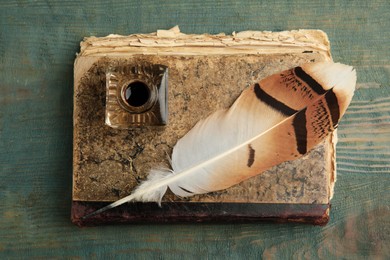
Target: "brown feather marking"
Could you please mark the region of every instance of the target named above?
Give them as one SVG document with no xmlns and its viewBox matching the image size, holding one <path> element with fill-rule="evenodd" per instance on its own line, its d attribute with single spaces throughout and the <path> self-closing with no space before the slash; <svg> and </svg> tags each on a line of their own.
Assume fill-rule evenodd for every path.
<svg viewBox="0 0 390 260">
<path fill-rule="evenodd" d="M 250 167 L 253 165 L 255 158 L 255 151 L 252 147 L 251 144 L 248 144 L 249 155 L 248 159 L 247 166 Z"/>
<path fill-rule="evenodd" d="M 318 138 L 323 138 L 327 135 L 330 128 L 330 123 L 329 112 L 327 111 L 325 102 L 322 100 L 318 100 L 318 104 L 316 105 L 313 113 L 311 113 L 311 120 L 310 118 L 311 123 L 311 127 L 315 137 Z"/>
<path fill-rule="evenodd" d="M 275 110 L 281 113 L 286 116 L 289 116 L 297 112 L 297 110 L 293 109 L 282 102 L 276 99 L 272 96 L 265 92 L 257 82 L 254 87 L 254 91 L 257 98 Z"/>
<path fill-rule="evenodd" d="M 318 96 L 318 93 L 313 90 L 309 84 L 295 74 L 294 69 L 292 69 L 287 71 L 280 74 L 281 81 L 280 82 L 286 89 L 290 91 L 290 95 L 282 98 L 288 98 L 288 104 L 296 109 L 300 107 L 301 102 L 311 102 L 314 98 Z"/>
<path fill-rule="evenodd" d="M 330 90 L 325 96 L 326 102 L 330 111 L 331 115 L 332 123 L 334 128 L 336 128 L 338 124 L 338 122 L 340 118 L 340 110 L 337 97 L 333 91 L 334 90 Z"/>
<path fill-rule="evenodd" d="M 184 187 L 179 186 L 179 188 L 188 193 L 193 194 L 193 192 L 188 190 L 189 189 L 182 188 Z"/>
<path fill-rule="evenodd" d="M 305 154 L 307 151 L 307 138 L 306 117 L 306 109 L 307 111 L 306 107 L 305 109 L 301 111 L 296 114 L 293 120 L 293 125 L 295 133 L 297 146 L 297 151 L 301 154 Z"/>
<path fill-rule="evenodd" d="M 295 75 L 308 85 L 313 91 L 320 95 L 324 94 L 326 92 L 323 87 L 300 67 L 296 67 L 294 70 Z"/>
</svg>

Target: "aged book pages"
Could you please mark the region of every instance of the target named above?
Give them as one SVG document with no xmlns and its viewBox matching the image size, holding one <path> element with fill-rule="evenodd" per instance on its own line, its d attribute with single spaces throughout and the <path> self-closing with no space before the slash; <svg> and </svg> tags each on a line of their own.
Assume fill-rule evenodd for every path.
<svg viewBox="0 0 390 260">
<path fill-rule="evenodd" d="M 231 35 L 189 35 L 181 33 L 177 26 L 169 30 L 161 30 L 151 34 L 139 34 L 126 36 L 112 35 L 100 38 L 93 37 L 85 38 L 81 45 L 81 50 L 75 62 L 74 79 L 74 150 L 73 201 L 114 201 L 131 193 L 132 189 L 145 179 L 150 169 L 156 165 L 170 167 L 167 157 L 178 139 L 193 127 L 195 123 L 218 109 L 229 107 L 244 88 L 271 74 L 308 62 L 331 60 L 329 40 L 324 32 L 316 30 L 304 30 L 277 32 L 264 32 L 250 31 L 235 33 Z M 332 196 L 335 177 L 335 148 L 336 133 L 315 149 L 300 159 L 279 165 L 260 175 L 228 189 L 221 191 L 182 199 L 170 194 L 166 195 L 163 202 L 238 203 L 328 204 Z M 144 62 L 166 65 L 169 69 L 168 105 L 169 117 L 168 125 L 161 127 L 143 127 L 126 130 L 113 129 L 104 124 L 106 72 L 127 64 L 136 64 Z"/>
</svg>

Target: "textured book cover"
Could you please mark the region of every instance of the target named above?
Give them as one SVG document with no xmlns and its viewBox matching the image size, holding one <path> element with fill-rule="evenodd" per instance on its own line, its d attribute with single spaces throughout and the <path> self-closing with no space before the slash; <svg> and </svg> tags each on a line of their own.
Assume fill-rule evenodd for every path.
<svg viewBox="0 0 390 260">
<path fill-rule="evenodd" d="M 169 192 L 164 197 L 160 208 L 157 203 L 129 203 L 84 220 L 80 218 L 99 208 L 130 194 L 135 187 L 146 178 L 151 168 L 158 166 L 169 168 L 169 157 L 176 142 L 184 135 L 201 119 L 222 108 L 228 108 L 245 88 L 272 74 L 309 62 L 331 60 L 329 42 L 325 33 L 317 30 L 305 30 L 274 32 L 245 31 L 228 35 L 189 35 L 182 33 L 176 27 L 169 30 L 160 30 L 155 33 L 124 36 L 114 35 L 99 38 L 93 37 L 85 38 L 75 62 L 74 73 L 74 133 L 72 222 L 81 226 L 113 223 L 172 222 L 243 222 L 254 221 L 303 222 L 321 225 L 326 224 L 329 218 L 329 208 L 336 176 L 335 167 L 335 133 L 302 158 L 280 164 L 259 175 L 225 190 L 184 198 L 180 198 Z M 162 107 L 142 117 L 128 116 L 116 107 L 116 95 L 126 98 L 126 93 L 115 92 L 116 83 L 125 82 L 128 74 L 137 77 L 141 73 L 148 80 L 164 85 L 166 108 Z M 126 124 L 137 123 L 143 120 L 161 122 L 153 126 L 141 125 L 126 128 Z"/>
</svg>

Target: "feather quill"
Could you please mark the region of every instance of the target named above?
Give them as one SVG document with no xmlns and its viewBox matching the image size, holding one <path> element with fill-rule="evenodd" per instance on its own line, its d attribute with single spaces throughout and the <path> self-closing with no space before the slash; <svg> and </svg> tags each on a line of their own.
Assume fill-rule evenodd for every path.
<svg viewBox="0 0 390 260">
<path fill-rule="evenodd" d="M 338 63 L 328 62 L 309 63 L 268 77 L 246 89 L 229 109 L 217 111 L 205 119 L 200 121 L 183 137 L 178 141 L 173 150 L 171 163 L 172 169 L 153 169 L 146 180 L 128 196 L 117 201 L 84 217 L 84 219 L 120 205 L 130 201 L 154 201 L 160 203 L 168 187 L 176 195 L 184 197 L 211 192 L 228 188 L 239 183 L 244 180 L 257 175 L 272 167 L 285 161 L 293 160 L 305 154 L 327 137 L 336 127 L 351 101 L 355 89 L 356 79 L 356 72 L 352 67 Z"/>
</svg>

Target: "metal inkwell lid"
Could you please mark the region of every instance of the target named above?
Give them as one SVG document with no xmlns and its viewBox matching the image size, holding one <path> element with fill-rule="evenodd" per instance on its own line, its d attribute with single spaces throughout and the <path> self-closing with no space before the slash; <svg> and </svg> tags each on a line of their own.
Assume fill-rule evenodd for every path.
<svg viewBox="0 0 390 260">
<path fill-rule="evenodd" d="M 168 85 L 168 69 L 165 65 L 151 64 L 138 64 L 119 67 L 115 68 L 106 74 L 106 98 L 105 121 L 106 125 L 115 128 L 130 128 L 135 126 L 154 125 L 164 125 L 167 123 L 168 107 L 168 97 L 167 93 Z"/>
</svg>

